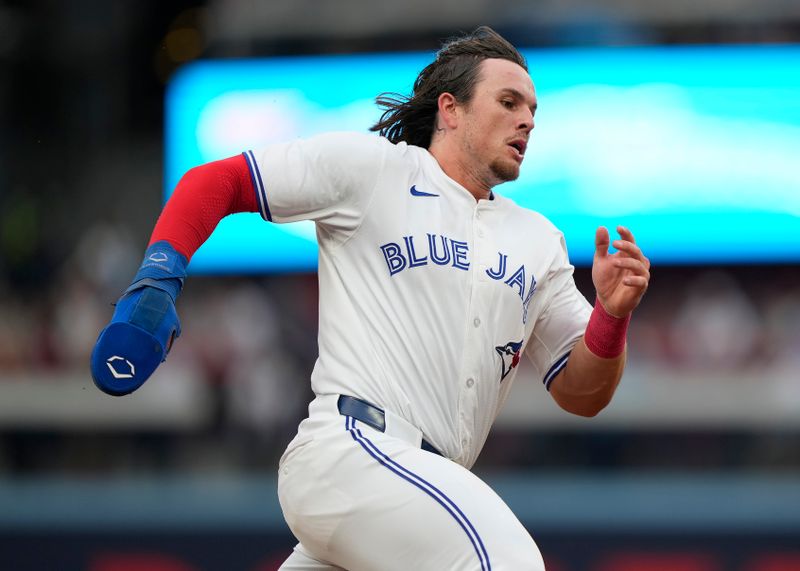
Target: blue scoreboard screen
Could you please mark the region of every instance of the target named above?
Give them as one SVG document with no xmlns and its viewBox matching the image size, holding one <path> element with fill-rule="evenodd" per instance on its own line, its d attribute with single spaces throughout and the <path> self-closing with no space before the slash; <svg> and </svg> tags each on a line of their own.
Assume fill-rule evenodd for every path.
<svg viewBox="0 0 800 571">
<path fill-rule="evenodd" d="M 673 264 L 714 263 L 779 263 L 800 261 L 800 46 L 726 46 L 524 50 L 539 101 L 535 127 L 519 180 L 496 187 L 497 192 L 547 216 L 565 233 L 571 259 L 577 266 L 592 263 L 594 229 L 599 225 L 628 225 L 654 262 Z M 432 60 L 433 53 L 407 53 L 288 57 L 197 62 L 180 70 L 169 84 L 166 101 L 165 199 L 185 171 L 196 165 L 274 143 L 334 130 L 367 131 L 380 115 L 373 98 L 384 91 L 408 93 L 419 70 Z M 317 256 L 314 223 L 271 224 L 254 214 L 239 214 L 227 217 L 193 259 L 189 270 L 198 273 L 253 273 L 316 270 Z"/>
</svg>

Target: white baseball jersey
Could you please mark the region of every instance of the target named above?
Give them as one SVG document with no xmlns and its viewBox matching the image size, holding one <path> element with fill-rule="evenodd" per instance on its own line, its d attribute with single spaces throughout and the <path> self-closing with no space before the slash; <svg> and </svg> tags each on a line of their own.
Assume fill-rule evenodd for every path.
<svg viewBox="0 0 800 571">
<path fill-rule="evenodd" d="M 546 218 L 494 193 L 492 199 L 478 201 L 463 187 L 446 175 L 428 150 L 403 143 L 393 144 L 381 137 L 354 133 L 332 133 L 246 152 L 263 218 L 280 223 L 309 219 L 315 220 L 319 245 L 319 356 L 312 375 L 312 387 L 317 395 L 342 394 L 355 396 L 396 414 L 421 430 L 424 437 L 447 457 L 468 468 L 473 465 L 510 390 L 522 351 L 529 357 L 545 387 L 566 364 L 571 349 L 584 332 L 592 308 L 575 286 L 562 235 Z"/>
</svg>

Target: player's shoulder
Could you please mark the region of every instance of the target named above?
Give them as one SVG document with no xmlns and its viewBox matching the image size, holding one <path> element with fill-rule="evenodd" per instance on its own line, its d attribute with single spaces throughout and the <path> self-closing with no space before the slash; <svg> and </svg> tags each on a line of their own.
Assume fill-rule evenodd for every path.
<svg viewBox="0 0 800 571">
<path fill-rule="evenodd" d="M 308 141 L 318 144 L 338 148 L 359 147 L 365 149 L 373 148 L 385 151 L 405 152 L 405 143 L 397 145 L 388 141 L 385 137 L 373 134 L 355 131 L 329 131 L 309 136 Z"/>
<path fill-rule="evenodd" d="M 400 143 L 394 144 L 383 136 L 355 131 L 331 131 L 310 136 L 306 141 L 307 145 L 317 150 L 319 154 L 324 154 L 335 160 L 339 160 L 346 164 L 362 162 L 366 162 L 374 164 L 382 162 L 406 162 L 416 160 L 415 147 Z"/>
<path fill-rule="evenodd" d="M 376 148 L 380 148 L 381 144 L 380 137 L 356 131 L 328 131 L 309 136 L 306 140 L 306 144 L 340 150 L 356 147 L 363 149 Z"/>
</svg>

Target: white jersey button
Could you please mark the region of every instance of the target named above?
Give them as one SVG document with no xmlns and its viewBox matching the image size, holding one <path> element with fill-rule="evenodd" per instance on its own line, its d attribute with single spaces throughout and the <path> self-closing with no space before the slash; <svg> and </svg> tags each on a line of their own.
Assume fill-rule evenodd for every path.
<svg viewBox="0 0 800 571">
<path fill-rule="evenodd" d="M 472 378 L 468 378 L 466 382 L 466 386 L 469 388 L 471 388 L 474 384 L 474 379 Z"/>
<path fill-rule="evenodd" d="M 481 323 L 481 320 L 477 317 L 475 317 L 473 321 L 473 323 L 475 327 L 479 327 Z"/>
</svg>

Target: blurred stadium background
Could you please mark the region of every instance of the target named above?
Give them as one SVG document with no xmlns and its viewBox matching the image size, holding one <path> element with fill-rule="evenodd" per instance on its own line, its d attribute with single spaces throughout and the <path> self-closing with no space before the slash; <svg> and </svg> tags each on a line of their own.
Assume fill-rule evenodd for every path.
<svg viewBox="0 0 800 571">
<path fill-rule="evenodd" d="M 137 394 L 118 400 L 98 393 L 88 374 L 88 354 L 116 299 L 135 271 L 162 203 L 165 172 L 165 92 L 178 70 L 194 61 L 275 56 L 435 50 L 444 37 L 488 23 L 520 47 L 541 48 L 757 44 L 780 45 L 800 42 L 800 4 L 793 0 L 676 0 L 666 3 L 613 0 L 407 1 L 338 0 L 166 2 L 33 0 L 0 4 L 0 570 L 180 571 L 276 569 L 294 543 L 277 506 L 275 475 L 278 459 L 311 398 L 308 379 L 316 354 L 317 283 L 314 273 L 193 275 L 178 305 L 185 331 L 164 367 Z M 503 496 L 535 536 L 552 571 L 800 571 L 800 251 L 772 262 L 770 241 L 763 241 L 766 263 L 731 260 L 656 266 L 650 292 L 632 322 L 629 368 L 614 403 L 595 420 L 570 418 L 547 399 L 538 382 L 522 370 L 508 407 L 498 422 L 475 469 Z M 575 271 L 580 288 L 592 298 L 589 268 Z M 758 243 L 758 228 L 740 229 Z"/>
</svg>

